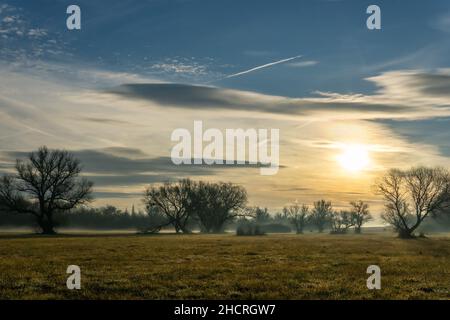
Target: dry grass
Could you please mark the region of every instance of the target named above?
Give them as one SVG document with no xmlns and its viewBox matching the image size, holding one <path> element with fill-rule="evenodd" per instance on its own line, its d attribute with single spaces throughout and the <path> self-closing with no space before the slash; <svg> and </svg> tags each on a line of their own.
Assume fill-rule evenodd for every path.
<svg viewBox="0 0 450 320">
<path fill-rule="evenodd" d="M 330 235 L 272 235 L 257 237 L 237 237 L 233 235 L 165 235 L 148 236 L 126 235 L 94 235 L 82 236 L 0 236 L 0 299 L 7 299 L 344 299 L 450 299 L 450 238 L 442 236 L 426 239 L 402 240 L 390 235 L 375 234 L 334 236 Z M 71 264 L 80 265 L 82 273 L 82 290 L 66 290 L 66 267 Z M 380 265 L 382 272 L 382 290 L 368 290 L 366 286 L 366 268 L 372 264 Z"/>
</svg>

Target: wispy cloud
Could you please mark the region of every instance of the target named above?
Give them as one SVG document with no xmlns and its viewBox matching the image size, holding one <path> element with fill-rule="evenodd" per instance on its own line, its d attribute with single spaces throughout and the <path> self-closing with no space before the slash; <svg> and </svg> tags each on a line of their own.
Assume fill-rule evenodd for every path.
<svg viewBox="0 0 450 320">
<path fill-rule="evenodd" d="M 123 97 L 151 101 L 159 105 L 187 109 L 222 109 L 260 113 L 269 113 L 281 115 L 288 115 L 306 116 L 319 119 L 406 119 L 428 118 L 449 116 L 450 94 L 450 70 L 441 69 L 434 72 L 430 72 L 418 70 L 395 71 L 387 72 L 365 79 L 379 88 L 374 94 L 345 94 L 329 92 L 315 92 L 320 96 L 296 98 L 269 95 L 239 90 L 224 89 L 215 87 L 184 85 L 168 83 L 164 84 L 126 84 L 111 90 L 109 92 Z"/>
<path fill-rule="evenodd" d="M 222 73 L 216 71 L 217 67 L 213 58 L 205 57 L 207 58 L 183 57 L 174 57 L 172 58 L 166 58 L 161 61 L 154 62 L 148 67 L 144 68 L 151 74 L 170 81 L 197 81 L 204 82 L 214 78 L 223 77 Z"/>
<path fill-rule="evenodd" d="M 58 56 L 58 57 L 67 56 L 67 50 L 66 41 L 61 38 L 61 34 L 57 32 L 52 32 L 44 26 L 38 26 L 27 17 L 22 9 L 8 4 L 0 4 L 0 59 L 10 62 L 25 64 L 31 59 L 39 59 Z"/>
<path fill-rule="evenodd" d="M 431 118 L 449 115 L 450 72 L 443 70 L 432 72 L 423 70 L 386 72 L 369 79 L 379 89 L 371 95 L 365 94 L 320 93 L 314 96 L 295 98 L 213 87 L 164 83 L 134 82 L 142 79 L 134 75 L 95 70 L 84 70 L 69 74 L 65 68 L 44 66 L 49 72 L 19 74 L 2 70 L 0 81 L 0 136 L 7 136 L 19 131 L 24 134 L 1 140 L 1 150 L 30 151 L 43 144 L 53 148 L 70 148 L 83 163 L 85 174 L 95 181 L 98 196 L 108 199 L 99 199 L 99 204 L 112 201 L 105 192 L 114 193 L 118 205 L 124 205 L 126 201 L 138 201 L 143 185 L 189 176 L 211 180 L 230 180 L 247 186 L 251 200 L 273 208 L 293 199 L 307 203 L 320 194 L 339 204 L 365 196 L 354 192 L 362 192 L 371 200 L 369 186 L 373 177 L 369 176 L 353 181 L 336 166 L 334 159 L 340 143 L 361 142 L 367 144 L 379 171 L 389 167 L 424 163 L 444 165 L 449 161 L 436 146 L 436 141 L 417 143 L 417 139 L 408 141 L 392 127 L 379 122 L 365 120 Z M 229 128 L 274 127 L 283 129 L 281 157 L 285 169 L 280 171 L 275 180 L 255 176 L 256 170 L 221 167 L 178 167 L 173 165 L 168 157 L 172 144 L 170 134 L 176 128 L 190 128 L 195 119 L 203 119 L 209 128 Z M 0 171 L 7 173 L 14 158 L 24 154 L 4 154 L 0 153 Z M 99 86 L 82 87 L 73 82 L 73 78 L 103 84 Z M 95 89 L 109 84 L 116 89 L 106 92 Z M 294 187 L 292 191 L 276 191 L 280 185 Z M 72 82 L 61 80 L 59 73 L 68 74 Z M 311 191 L 300 192 L 294 188 L 308 187 Z M 133 84 L 116 87 L 122 80 Z M 345 192 L 347 196 L 335 195 L 337 191 Z M 34 128 L 50 135 L 28 130 Z M 51 73 L 59 74 L 52 79 Z M 122 193 L 125 200 L 120 200 Z"/>
</svg>

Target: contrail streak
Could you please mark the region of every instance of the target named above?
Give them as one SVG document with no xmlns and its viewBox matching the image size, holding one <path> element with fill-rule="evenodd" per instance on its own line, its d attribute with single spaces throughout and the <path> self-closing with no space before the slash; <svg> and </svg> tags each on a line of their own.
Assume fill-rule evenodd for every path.
<svg viewBox="0 0 450 320">
<path fill-rule="evenodd" d="M 295 59 L 302 57 L 302 55 L 299 55 L 292 57 L 269 63 L 259 66 L 240 72 L 230 75 L 227 76 L 221 79 L 221 80 L 235 77 L 239 76 L 258 70 L 282 63 Z"/>
</svg>

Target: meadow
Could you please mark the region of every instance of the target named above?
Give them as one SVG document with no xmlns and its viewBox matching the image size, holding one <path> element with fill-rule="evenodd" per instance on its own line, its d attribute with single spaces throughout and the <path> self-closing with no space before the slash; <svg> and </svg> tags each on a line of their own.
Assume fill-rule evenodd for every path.
<svg viewBox="0 0 450 320">
<path fill-rule="evenodd" d="M 239 237 L 231 234 L 217 235 L 194 234 L 190 235 L 161 234 L 157 235 L 113 234 L 72 234 L 49 236 L 14 234 L 0 234 L 0 299 L 450 299 L 450 236 L 443 235 L 407 240 L 398 239 L 392 233 L 384 233 L 336 235 L 308 233 L 304 235 L 286 234 L 272 234 L 254 237 Z M 73 264 L 81 267 L 81 290 L 70 290 L 66 289 L 67 266 Z M 381 290 L 368 290 L 366 286 L 367 267 L 374 264 L 381 266 Z"/>
</svg>

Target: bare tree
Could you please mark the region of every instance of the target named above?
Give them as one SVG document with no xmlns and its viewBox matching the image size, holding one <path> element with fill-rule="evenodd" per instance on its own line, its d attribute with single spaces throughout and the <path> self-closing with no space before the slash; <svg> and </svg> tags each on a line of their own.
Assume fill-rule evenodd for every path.
<svg viewBox="0 0 450 320">
<path fill-rule="evenodd" d="M 142 233 L 157 233 L 165 226 L 170 224 L 168 219 L 166 215 L 159 208 L 155 206 L 151 207 L 147 206 L 146 209 L 146 217 L 147 217 L 145 225 L 142 225 L 138 227 L 139 232 Z"/>
<path fill-rule="evenodd" d="M 144 202 L 147 212 L 159 212 L 165 215 L 167 219 L 166 225 L 172 224 L 177 233 L 183 232 L 184 233 L 189 233 L 188 224 L 190 218 L 192 218 L 193 213 L 191 207 L 192 206 L 190 197 L 191 191 L 194 187 L 193 182 L 188 179 L 183 179 L 176 183 L 165 182 L 161 187 L 150 187 L 145 191 L 144 198 Z"/>
<path fill-rule="evenodd" d="M 450 174 L 446 169 L 439 168 L 416 167 L 405 171 L 394 169 L 389 171 L 376 182 L 376 192 L 383 197 L 385 201 L 385 211 L 382 218 L 393 226 L 401 238 L 410 238 L 414 236 L 414 232 L 426 218 L 431 215 L 436 216 L 441 214 L 450 207 Z"/>
<path fill-rule="evenodd" d="M 253 214 L 257 223 L 265 223 L 269 221 L 271 217 L 269 212 L 268 209 L 268 208 L 255 207 L 254 210 L 254 214 Z"/>
<path fill-rule="evenodd" d="M 348 229 L 354 225 L 354 221 L 352 218 L 352 213 L 348 211 L 341 211 L 337 212 L 337 211 L 332 214 L 330 219 L 332 228 L 331 233 L 338 234 L 342 234 L 347 233 Z"/>
<path fill-rule="evenodd" d="M 195 215 L 198 219 L 204 232 L 222 232 L 227 222 L 239 217 L 249 216 L 246 206 L 247 200 L 247 192 L 243 187 L 229 183 L 220 182 L 216 183 L 199 182 L 191 190 L 191 197 L 192 209 Z"/>
<path fill-rule="evenodd" d="M 55 213 L 70 210 L 80 205 L 85 204 L 91 200 L 92 188 L 93 184 L 87 180 L 79 177 L 81 170 L 81 166 L 79 160 L 75 159 L 72 154 L 61 150 L 50 150 L 44 146 L 31 153 L 26 161 L 17 160 L 15 168 L 17 172 L 16 174 L 3 176 L 0 182 L 0 206 L 9 211 L 20 214 L 30 214 L 34 216 L 43 234 L 54 234 L 54 217 Z"/>
<path fill-rule="evenodd" d="M 312 211 L 311 218 L 312 223 L 314 224 L 320 233 L 323 232 L 324 229 L 327 223 L 328 223 L 333 212 L 333 210 L 331 202 L 328 202 L 324 200 L 321 200 L 314 203 L 314 207 Z"/>
<path fill-rule="evenodd" d="M 284 207 L 283 210 L 284 215 L 288 218 L 291 224 L 295 227 L 297 235 L 298 234 L 302 234 L 305 226 L 309 217 L 309 207 L 306 205 L 299 206 L 298 202 L 294 202 L 294 204 L 289 206 Z"/>
<path fill-rule="evenodd" d="M 352 218 L 354 225 L 355 229 L 355 233 L 361 233 L 361 228 L 363 224 L 373 219 L 369 211 L 369 205 L 366 203 L 362 201 L 353 201 L 355 202 L 350 202 L 351 208 L 352 206 L 351 212 Z"/>
<path fill-rule="evenodd" d="M 177 233 L 181 232 L 189 234 L 188 223 L 194 219 L 198 220 L 203 232 L 221 232 L 226 222 L 240 216 L 246 216 L 245 205 L 247 201 L 247 194 L 245 188 L 229 183 L 219 183 L 195 182 L 189 179 L 185 179 L 175 183 L 166 183 L 162 186 L 158 187 L 151 187 L 146 190 L 144 200 L 148 212 L 156 210 L 164 214 L 167 219 L 164 225 L 173 225 Z"/>
</svg>

